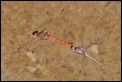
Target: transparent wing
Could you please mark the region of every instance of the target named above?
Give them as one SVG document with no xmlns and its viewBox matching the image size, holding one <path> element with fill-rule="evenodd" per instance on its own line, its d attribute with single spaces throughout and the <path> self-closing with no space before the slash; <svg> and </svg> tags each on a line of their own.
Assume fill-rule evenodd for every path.
<svg viewBox="0 0 122 82">
<path fill-rule="evenodd" d="M 85 27 L 82 28 L 81 40 L 81 44 L 80 47 L 81 45 L 84 49 L 84 41 L 83 43 L 84 39 Z"/>
<path fill-rule="evenodd" d="M 36 45 L 37 44 L 40 43 L 40 40 L 39 39 L 37 39 L 38 37 L 37 38 L 32 38 L 31 39 L 27 41 L 27 39 L 24 40 L 23 41 L 26 41 L 25 43 L 23 43 L 18 47 L 18 49 L 14 52 L 20 51 L 26 48 L 27 46 L 31 45 L 31 44 Z M 37 29 L 39 31 L 43 29 L 46 29 L 45 25 L 47 24 L 53 20 L 48 18 L 48 16 L 47 15 L 49 15 L 51 13 L 48 11 L 46 12 L 46 14 L 43 16 L 46 17 L 46 21 L 44 21 L 43 23 L 36 26 L 36 28 L 34 28 L 36 30 Z M 59 14 L 57 14 L 58 17 L 60 15 L 62 14 L 63 11 L 64 11 L 64 9 L 62 9 Z M 32 52 L 34 52 L 38 48 L 38 46 L 37 47 L 33 47 L 33 46 L 32 47 L 33 47 L 33 49 Z M 43 27 L 41 29 L 38 28 Z M 47 19 L 49 19 L 48 21 Z M 33 30 L 34 31 L 34 30 Z M 29 32 L 30 33 L 30 32 Z M 33 37 L 33 36 L 32 36 Z M 31 46 L 30 46 L 31 47 Z"/>
<path fill-rule="evenodd" d="M 104 34 L 99 37 L 95 39 L 91 42 L 90 43 L 88 46 L 86 46 L 84 50 L 85 50 L 84 52 L 85 54 L 84 55 L 89 58 L 91 59 L 103 67 L 107 68 L 107 66 L 101 62 L 100 62 L 94 58 L 89 54 L 86 52 L 87 51 L 91 48 L 92 52 L 98 53 L 97 52 L 99 51 L 97 50 L 98 48 L 97 49 L 98 45 L 102 43 L 105 37 L 108 33 L 106 33 Z"/>
<path fill-rule="evenodd" d="M 86 51 L 84 55 L 89 58 L 91 59 L 98 64 L 105 68 L 107 68 L 107 66 L 101 62 L 100 62 L 94 58 L 89 54 L 88 54 Z"/>
</svg>

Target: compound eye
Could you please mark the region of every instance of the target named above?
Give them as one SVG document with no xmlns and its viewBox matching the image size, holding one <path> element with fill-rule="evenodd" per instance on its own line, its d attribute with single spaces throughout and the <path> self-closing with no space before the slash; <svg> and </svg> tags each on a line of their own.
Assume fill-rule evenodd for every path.
<svg viewBox="0 0 122 82">
<path fill-rule="evenodd" d="M 70 48 L 72 49 L 73 48 L 73 44 Z"/>
<path fill-rule="evenodd" d="M 39 31 L 33 31 L 32 35 L 33 34 L 35 37 L 38 32 Z"/>
<path fill-rule="evenodd" d="M 77 50 L 76 46 L 74 49 L 75 50 Z"/>
</svg>

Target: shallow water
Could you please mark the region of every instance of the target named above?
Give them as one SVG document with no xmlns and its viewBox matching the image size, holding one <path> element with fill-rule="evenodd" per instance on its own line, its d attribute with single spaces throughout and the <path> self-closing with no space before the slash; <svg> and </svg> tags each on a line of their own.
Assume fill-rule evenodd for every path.
<svg viewBox="0 0 122 82">
<path fill-rule="evenodd" d="M 2 42 L 1 44 L 2 52 L 2 80 L 38 80 L 36 81 L 45 80 L 77 80 L 86 81 L 90 80 L 94 81 L 98 80 L 103 81 L 105 80 L 110 81 L 117 80 L 121 80 L 121 49 L 120 44 L 121 40 L 120 35 L 121 31 L 121 3 L 119 2 L 81 2 L 30 2 L 12 2 L 2 1 L 2 26 L 1 30 L 2 34 L 1 38 Z M 55 42 L 51 40 L 41 41 L 43 40 L 36 39 L 32 35 L 33 30 L 41 30 L 46 29 L 54 35 L 66 40 L 76 43 L 80 46 L 82 39 L 82 35 L 84 31 L 83 40 L 84 48 L 92 41 L 102 35 L 107 34 L 103 38 L 99 39 L 102 41 L 98 46 L 99 49 L 97 53 L 92 53 L 89 49 L 87 52 L 91 54 L 94 58 L 108 65 L 107 69 L 102 68 L 102 67 L 91 60 L 90 59 L 80 55 L 73 54 L 72 50 L 67 46 Z M 17 49 L 20 46 L 31 39 L 35 39 L 24 46 L 19 52 Z M 33 50 L 37 46 L 33 54 L 28 55 L 29 51 Z M 63 8 L 64 10 L 60 15 L 60 13 Z M 50 13 L 46 14 L 48 10 Z M 8 74 L 7 76 L 4 74 Z M 85 28 L 85 30 L 82 29 Z"/>
</svg>

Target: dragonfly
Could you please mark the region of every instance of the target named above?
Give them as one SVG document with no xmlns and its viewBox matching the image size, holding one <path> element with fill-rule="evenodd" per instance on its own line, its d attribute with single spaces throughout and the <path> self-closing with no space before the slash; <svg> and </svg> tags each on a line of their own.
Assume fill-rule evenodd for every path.
<svg viewBox="0 0 122 82">
<path fill-rule="evenodd" d="M 88 54 L 84 48 L 83 47 L 76 44 L 72 42 L 61 39 L 48 32 L 47 30 L 43 30 L 39 31 L 35 30 L 37 31 L 33 31 L 32 34 L 34 37 L 37 37 L 41 40 L 46 40 L 51 39 L 56 42 L 61 43 L 70 47 L 72 51 L 76 53 L 81 55 L 85 55 L 87 57 L 91 59 L 95 62 L 103 67 L 105 67 L 106 69 L 107 66 L 101 62 L 100 62 L 94 58 L 89 54 Z M 21 48 L 20 46 L 19 49 Z"/>
<path fill-rule="evenodd" d="M 56 42 L 61 43 L 65 45 L 69 46 L 72 51 L 77 54 L 83 55 L 89 58 L 101 66 L 106 68 L 107 66 L 101 62 L 100 62 L 94 58 L 89 54 L 85 51 L 87 50 L 83 48 L 83 44 L 81 45 L 77 45 L 76 43 L 65 40 L 55 36 L 46 30 L 44 30 L 38 31 L 36 30 L 32 32 L 32 35 L 35 37 L 37 37 L 41 40 L 46 40 L 50 39 Z M 17 49 L 20 50 L 26 43 L 24 44 Z M 63 8 L 61 12 L 65 11 L 64 10 Z M 32 54 L 34 51 L 33 49 Z M 49 13 L 48 11 L 47 14 Z"/>
</svg>

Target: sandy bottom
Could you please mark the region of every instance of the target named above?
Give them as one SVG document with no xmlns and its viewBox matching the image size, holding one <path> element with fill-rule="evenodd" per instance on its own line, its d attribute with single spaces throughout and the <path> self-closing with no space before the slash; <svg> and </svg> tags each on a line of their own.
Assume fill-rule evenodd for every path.
<svg viewBox="0 0 122 82">
<path fill-rule="evenodd" d="M 21 81 L 26 80 L 38 80 L 36 81 L 49 80 L 77 80 L 86 81 L 91 80 L 110 81 L 121 80 L 121 34 L 121 2 L 93 2 L 88 2 L 2 2 L 2 26 L 1 30 L 2 34 L 1 39 L 2 40 L 1 47 L 2 54 L 1 69 L 2 67 L 1 74 L 2 80 L 17 80 Z M 32 32 L 36 30 L 41 30 L 43 29 L 47 30 L 54 35 L 61 38 L 78 44 L 79 46 L 83 41 L 83 48 L 85 48 L 95 39 L 97 39 L 96 47 L 90 47 L 89 45 L 87 52 L 93 56 L 94 58 L 107 65 L 107 68 L 104 68 L 90 59 L 82 55 L 78 55 L 73 52 L 70 48 L 70 46 L 63 45 L 50 39 L 46 40 L 41 40 L 32 36 Z M 23 47 L 18 51 L 18 47 L 23 45 Z M 65 10 L 61 13 L 62 8 Z M 30 52 L 34 50 L 34 53 Z"/>
</svg>

